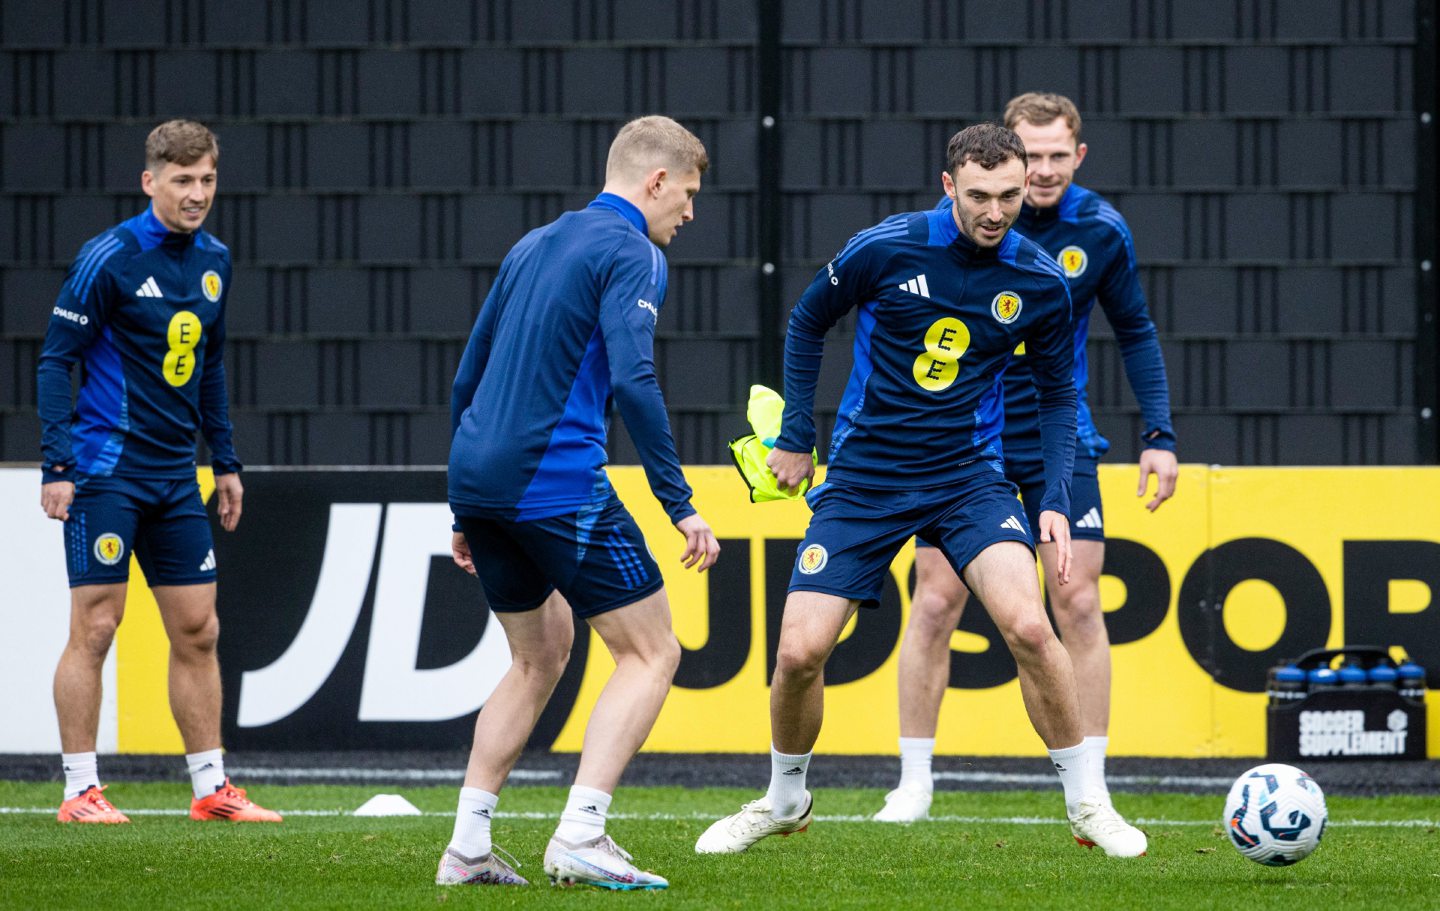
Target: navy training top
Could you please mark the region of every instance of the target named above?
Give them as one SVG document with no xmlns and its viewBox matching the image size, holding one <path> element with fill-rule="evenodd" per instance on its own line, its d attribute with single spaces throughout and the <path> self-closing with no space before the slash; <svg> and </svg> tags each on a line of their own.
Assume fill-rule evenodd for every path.
<svg viewBox="0 0 1440 911">
<path fill-rule="evenodd" d="M 449 462 L 448 496 L 454 514 L 494 516 L 526 521 L 573 513 L 611 492 L 606 466 L 606 416 L 612 396 L 639 453 L 649 484 L 673 523 L 696 512 L 675 449 L 653 361 L 654 331 L 667 286 L 667 263 L 660 249 L 649 240 L 645 218 L 631 202 L 603 192 L 583 210 L 569 212 L 524 236 L 506 256 L 478 316 L 455 377 L 451 405 L 453 436 Z"/>
<path fill-rule="evenodd" d="M 1002 375 L 1019 343 L 1029 346 L 1044 438 L 1046 491 L 1041 508 L 1067 514 L 1075 440 L 1075 402 L 1068 285 L 1056 263 L 1037 245 L 1011 230 L 995 248 L 980 248 L 960 232 L 949 210 L 899 214 L 855 235 L 811 283 L 790 315 L 785 348 L 785 414 L 777 448 L 807 453 L 814 444 L 813 402 L 826 333 L 849 309 L 858 308 L 852 367 L 831 440 L 827 482 L 874 488 L 931 488 L 961 482 L 980 465 L 1001 473 Z"/>
<path fill-rule="evenodd" d="M 228 414 L 223 356 L 225 308 L 232 274 L 229 249 L 205 231 L 172 233 L 148 209 L 87 242 L 71 265 L 51 315 L 37 369 L 38 408 L 42 427 L 43 481 L 73 480 L 74 473 L 159 478 L 193 478 L 195 470 L 195 430 L 203 431 L 217 475 L 239 471 Z M 84 370 L 78 397 L 72 404 L 70 372 L 78 362 Z"/>
</svg>

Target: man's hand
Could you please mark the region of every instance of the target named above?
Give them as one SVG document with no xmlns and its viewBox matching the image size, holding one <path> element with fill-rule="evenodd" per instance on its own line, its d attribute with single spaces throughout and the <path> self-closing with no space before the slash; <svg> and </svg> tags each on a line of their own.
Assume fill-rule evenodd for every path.
<svg viewBox="0 0 1440 911">
<path fill-rule="evenodd" d="M 767 458 L 766 465 L 776 477 L 778 485 L 783 492 L 790 493 L 797 491 L 802 483 L 812 480 L 815 472 L 815 466 L 810 453 L 797 453 L 775 448 Z"/>
<path fill-rule="evenodd" d="M 1065 516 L 1055 511 L 1045 510 L 1040 513 L 1038 520 L 1039 542 L 1044 543 L 1052 543 L 1056 545 L 1057 560 L 1056 573 L 1059 583 L 1063 585 L 1069 582 L 1071 561 L 1073 556 L 1069 523 Z"/>
<path fill-rule="evenodd" d="M 1149 476 L 1153 474 L 1157 479 L 1157 491 L 1155 497 L 1145 506 L 1149 511 L 1153 512 L 1174 494 L 1178 477 L 1178 463 L 1175 453 L 1161 449 L 1150 448 L 1142 451 L 1139 460 L 1139 486 L 1137 492 L 1138 497 L 1145 496 L 1148 486 Z"/>
<path fill-rule="evenodd" d="M 69 517 L 68 507 L 73 503 L 75 487 L 74 483 L 69 481 L 55 481 L 42 484 L 41 505 L 48 517 L 62 521 L 68 521 Z"/>
<path fill-rule="evenodd" d="M 677 522 L 674 526 L 686 537 L 686 548 L 681 558 L 686 569 L 698 566 L 698 572 L 704 572 L 714 565 L 720 553 L 720 545 L 709 525 L 697 512 Z"/>
<path fill-rule="evenodd" d="M 462 532 L 454 532 L 452 536 L 452 558 L 457 565 L 471 575 L 477 575 L 473 562 L 471 551 L 467 540 Z"/>
<path fill-rule="evenodd" d="M 228 532 L 233 532 L 237 526 L 240 519 L 242 510 L 243 486 L 238 473 L 229 473 L 215 475 L 216 490 L 218 501 L 218 515 L 223 529 Z"/>
</svg>

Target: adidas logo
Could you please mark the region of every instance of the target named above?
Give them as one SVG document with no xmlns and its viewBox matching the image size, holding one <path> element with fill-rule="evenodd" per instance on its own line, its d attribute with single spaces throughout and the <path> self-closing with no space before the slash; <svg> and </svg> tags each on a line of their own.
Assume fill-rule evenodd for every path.
<svg viewBox="0 0 1440 911">
<path fill-rule="evenodd" d="M 1059 762 L 1054 762 L 1055 769 L 1059 772 L 1064 772 L 1069 770 Z"/>
<path fill-rule="evenodd" d="M 1025 533 L 1025 528 L 1013 514 L 1008 519 L 1001 523 L 1000 527 L 1013 530 L 1021 533 Z"/>
<path fill-rule="evenodd" d="M 472 810 L 472 814 L 488 819 L 492 818 L 489 810 L 484 808 L 480 808 Z"/>
<path fill-rule="evenodd" d="M 1098 529 L 1103 527 L 1102 519 L 1097 508 L 1092 507 L 1088 512 L 1075 523 L 1076 527 L 1081 528 L 1093 528 Z"/>
<path fill-rule="evenodd" d="M 158 298 L 164 298 L 163 294 L 159 288 L 154 277 L 150 275 L 145 281 L 135 292 L 135 296 L 139 297 Z"/>
<path fill-rule="evenodd" d="M 580 812 L 584 812 L 596 815 L 600 815 L 597 805 L 586 805 L 578 808 Z"/>
<path fill-rule="evenodd" d="M 787 776 L 803 774 L 803 770 L 797 766 L 783 772 L 782 774 Z"/>
<path fill-rule="evenodd" d="M 216 568 L 216 562 L 213 550 L 213 548 L 209 550 L 205 559 L 199 567 L 199 571 L 203 572 L 213 570 Z"/>
<path fill-rule="evenodd" d="M 929 300 L 930 296 L 925 274 L 921 274 L 897 286 L 901 289 L 923 297 Z"/>
</svg>

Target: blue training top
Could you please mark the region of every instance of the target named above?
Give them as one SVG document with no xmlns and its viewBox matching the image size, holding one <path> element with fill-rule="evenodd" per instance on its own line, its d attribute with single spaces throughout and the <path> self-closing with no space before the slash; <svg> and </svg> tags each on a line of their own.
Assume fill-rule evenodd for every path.
<svg viewBox="0 0 1440 911">
<path fill-rule="evenodd" d="M 777 448 L 807 453 L 814 444 L 813 402 L 826 331 L 852 308 L 858 308 L 852 371 L 842 399 L 830 449 L 827 482 L 873 488 L 908 489 L 948 486 L 969 477 L 978 464 L 1002 472 L 1000 431 L 1003 420 L 1001 375 L 1019 343 L 1027 344 L 1040 403 L 1047 486 L 1042 508 L 1067 514 L 1076 433 L 1069 289 L 1060 268 L 1039 246 L 1011 230 L 996 247 L 982 249 L 961 233 L 949 210 L 898 214 L 854 236 L 840 253 L 818 273 L 791 313 L 785 347 L 785 414 Z"/>
<path fill-rule="evenodd" d="M 239 472 L 228 415 L 223 357 L 225 308 L 232 273 L 229 249 L 205 231 L 171 233 L 148 209 L 87 242 L 71 265 L 51 315 L 37 371 L 38 406 L 42 427 L 43 481 L 73 480 L 74 473 L 161 478 L 193 478 L 195 470 L 195 430 L 202 430 L 218 474 Z M 72 405 L 70 372 L 77 362 L 84 368 L 78 399 Z"/>
<path fill-rule="evenodd" d="M 660 249 L 649 240 L 645 219 L 637 207 L 616 195 L 602 193 L 583 210 L 568 213 L 523 237 L 507 255 L 481 309 L 454 381 L 451 408 L 454 432 L 449 463 L 449 500 L 456 515 L 491 515 L 525 521 L 573 513 L 611 491 L 605 471 L 606 415 L 612 395 L 639 454 L 651 488 L 673 523 L 695 513 L 675 449 L 653 361 L 653 336 L 667 285 L 667 263 Z"/>
<path fill-rule="evenodd" d="M 1175 451 L 1176 439 L 1172 424 L 1166 371 L 1157 335 L 1139 279 L 1131 232 L 1120 213 L 1097 193 L 1073 183 L 1055 206 L 1039 209 L 1025 204 L 1015 227 L 1044 248 L 1061 266 L 1069 280 L 1072 297 L 1076 387 L 1078 398 L 1078 452 L 1097 459 L 1111 448 L 1096 426 L 1087 401 L 1088 361 L 1086 344 L 1092 311 L 1098 301 L 1115 334 L 1127 377 L 1143 414 L 1142 447 Z M 1022 349 L 1006 374 L 1004 446 L 1010 457 L 1033 461 L 1042 457 L 1038 424 L 1038 403 L 1029 379 L 1029 359 Z M 945 196 L 938 206 L 948 211 L 952 201 Z"/>
</svg>

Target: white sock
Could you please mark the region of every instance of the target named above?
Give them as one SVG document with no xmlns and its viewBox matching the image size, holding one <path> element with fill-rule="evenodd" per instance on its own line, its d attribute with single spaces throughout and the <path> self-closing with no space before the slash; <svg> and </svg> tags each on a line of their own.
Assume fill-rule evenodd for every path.
<svg viewBox="0 0 1440 911">
<path fill-rule="evenodd" d="M 1047 750 L 1062 783 L 1067 814 L 1074 814 L 1081 799 L 1089 796 L 1085 790 L 1088 757 L 1086 745 L 1084 741 L 1072 747 L 1056 750 Z"/>
<path fill-rule="evenodd" d="M 589 841 L 604 835 L 606 819 L 613 795 L 589 787 L 574 785 L 570 790 L 566 805 L 554 836 L 571 845 Z"/>
<path fill-rule="evenodd" d="M 99 786 L 97 757 L 94 751 L 79 753 L 62 753 L 62 767 L 65 777 L 64 799 L 69 800 L 79 795 L 92 786 Z"/>
<path fill-rule="evenodd" d="M 813 752 L 797 755 L 783 754 L 772 746 L 772 775 L 767 794 L 773 816 L 778 819 L 789 819 L 799 816 L 806 806 L 806 779 L 809 765 Z"/>
<path fill-rule="evenodd" d="M 211 750 L 186 755 L 187 768 L 191 778 L 193 795 L 197 800 L 212 794 L 224 785 L 226 779 L 224 769 L 222 750 L 218 748 Z"/>
<path fill-rule="evenodd" d="M 448 847 L 454 853 L 468 860 L 474 860 L 492 852 L 491 827 L 492 817 L 498 802 L 498 796 L 477 788 L 461 787 L 452 837 Z"/>
<path fill-rule="evenodd" d="M 1086 736 L 1083 742 L 1088 754 L 1087 773 L 1085 793 L 1104 797 L 1106 804 L 1111 802 L 1105 775 L 1105 761 L 1108 744 L 1108 736 Z"/>
<path fill-rule="evenodd" d="M 933 792 L 932 760 L 935 746 L 935 738 L 915 738 L 899 737 L 899 746 L 901 765 L 901 775 L 899 786 L 919 789 L 929 793 Z"/>
</svg>

